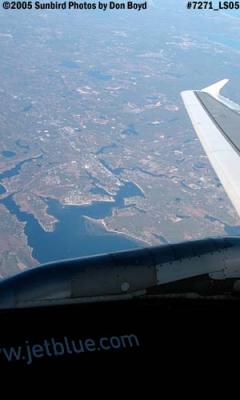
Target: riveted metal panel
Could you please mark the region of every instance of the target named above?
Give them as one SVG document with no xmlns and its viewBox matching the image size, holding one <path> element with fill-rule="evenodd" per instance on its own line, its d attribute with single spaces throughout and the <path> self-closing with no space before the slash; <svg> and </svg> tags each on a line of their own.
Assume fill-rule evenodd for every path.
<svg viewBox="0 0 240 400">
<path fill-rule="evenodd" d="M 187 258 L 180 261 L 179 260 L 172 263 L 167 263 L 161 266 L 157 266 L 157 278 L 158 284 L 161 284 L 180 280 L 196 276 L 198 276 L 224 270 L 224 259 L 223 254 L 215 252 L 216 253 L 211 253 L 205 254 L 200 257 Z"/>
<path fill-rule="evenodd" d="M 104 261 L 100 259 L 95 261 L 96 263 L 77 276 L 79 277 L 72 279 L 72 297 L 96 296 L 103 295 L 110 295 L 135 292 L 135 291 L 140 290 L 152 285 L 156 284 L 156 276 L 154 266 L 152 265 L 150 256 L 146 250 L 145 252 L 141 252 L 141 256 L 140 258 L 138 252 L 122 253 L 114 255 L 109 255 Z"/>
<path fill-rule="evenodd" d="M 114 264 L 114 265 L 119 266 L 126 268 L 130 267 L 134 267 L 137 269 L 143 265 L 147 267 L 152 267 L 153 265 L 153 259 L 152 259 L 150 251 L 146 248 L 144 249 L 139 250 L 135 250 L 128 252 L 123 252 L 110 254 Z"/>
</svg>

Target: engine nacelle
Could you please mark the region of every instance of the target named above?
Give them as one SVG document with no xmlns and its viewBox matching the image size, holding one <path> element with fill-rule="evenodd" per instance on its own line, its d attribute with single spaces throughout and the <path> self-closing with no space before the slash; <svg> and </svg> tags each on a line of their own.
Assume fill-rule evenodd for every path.
<svg viewBox="0 0 240 400">
<path fill-rule="evenodd" d="M 232 237 L 212 238 L 121 252 L 52 263 L 28 270 L 0 282 L 0 309 L 18 308 L 62 304 L 69 304 L 79 302 L 89 302 L 126 299 L 136 297 L 146 297 L 154 295 L 183 295 L 213 296 L 222 295 L 227 296 L 240 292 L 240 238 Z"/>
</svg>

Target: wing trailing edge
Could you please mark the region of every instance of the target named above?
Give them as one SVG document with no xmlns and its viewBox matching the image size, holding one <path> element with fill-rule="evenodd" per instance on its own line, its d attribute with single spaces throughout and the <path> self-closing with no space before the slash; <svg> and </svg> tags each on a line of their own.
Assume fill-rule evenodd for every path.
<svg viewBox="0 0 240 400">
<path fill-rule="evenodd" d="M 224 79 L 201 90 L 191 90 L 182 92 L 181 96 L 194 128 L 203 147 L 212 165 L 224 188 L 240 217 L 240 106 L 228 99 L 220 95 L 220 91 L 229 80 Z"/>
</svg>

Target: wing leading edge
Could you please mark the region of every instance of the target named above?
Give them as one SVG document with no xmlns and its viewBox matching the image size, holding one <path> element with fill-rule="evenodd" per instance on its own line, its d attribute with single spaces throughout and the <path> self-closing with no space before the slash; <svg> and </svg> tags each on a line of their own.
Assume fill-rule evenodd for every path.
<svg viewBox="0 0 240 400">
<path fill-rule="evenodd" d="M 231 200 L 239 215 L 240 215 L 240 106 L 232 101 L 220 95 L 220 91 L 224 85 L 229 81 L 227 80 L 222 80 L 202 90 L 195 90 L 185 91 L 181 93 L 182 98 L 194 128 L 209 159 L 225 190 Z"/>
</svg>

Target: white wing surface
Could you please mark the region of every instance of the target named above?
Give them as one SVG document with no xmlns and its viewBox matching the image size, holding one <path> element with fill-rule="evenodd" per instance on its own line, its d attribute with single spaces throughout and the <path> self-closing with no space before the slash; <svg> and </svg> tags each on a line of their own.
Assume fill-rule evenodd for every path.
<svg viewBox="0 0 240 400">
<path fill-rule="evenodd" d="M 220 95 L 220 90 L 229 81 L 225 79 L 201 90 L 195 90 L 185 91 L 181 93 L 182 98 L 191 120 L 194 128 L 208 157 L 226 192 L 231 200 L 239 215 L 240 215 L 240 106 L 232 101 Z"/>
</svg>

